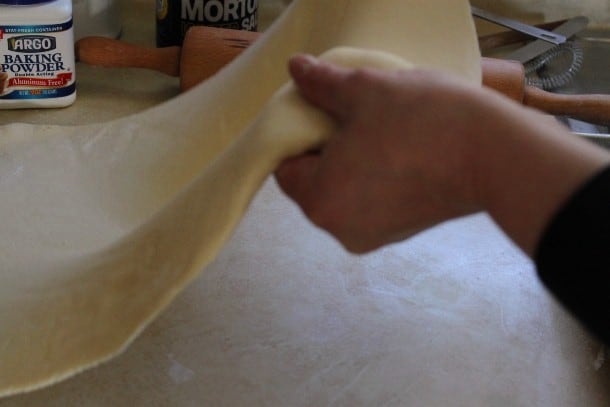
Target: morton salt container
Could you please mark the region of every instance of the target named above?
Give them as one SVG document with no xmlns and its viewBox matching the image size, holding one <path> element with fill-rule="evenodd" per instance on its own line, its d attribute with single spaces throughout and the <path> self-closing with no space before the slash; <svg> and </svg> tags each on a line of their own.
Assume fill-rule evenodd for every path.
<svg viewBox="0 0 610 407">
<path fill-rule="evenodd" d="M 72 11 L 72 0 L 0 0 L 0 109 L 15 108 L 42 108 L 63 107 L 72 104 L 76 97 L 74 45 Z"/>
<path fill-rule="evenodd" d="M 200 25 L 240 30 L 256 31 L 258 20 L 258 0 L 157 0 L 157 47 L 181 45 L 187 30 L 194 25 Z"/>
</svg>

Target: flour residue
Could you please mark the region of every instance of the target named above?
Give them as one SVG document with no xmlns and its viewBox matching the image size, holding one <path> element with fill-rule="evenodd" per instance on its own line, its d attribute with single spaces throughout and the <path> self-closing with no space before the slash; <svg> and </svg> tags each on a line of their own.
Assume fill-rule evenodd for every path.
<svg viewBox="0 0 610 407">
<path fill-rule="evenodd" d="M 195 372 L 181 364 L 174 358 L 173 354 L 169 354 L 168 358 L 171 364 L 168 373 L 172 380 L 176 384 L 181 384 L 190 381 L 194 376 Z"/>
<path fill-rule="evenodd" d="M 595 371 L 599 371 L 605 363 L 606 361 L 606 350 L 607 350 L 605 346 L 602 346 L 593 364 Z"/>
</svg>

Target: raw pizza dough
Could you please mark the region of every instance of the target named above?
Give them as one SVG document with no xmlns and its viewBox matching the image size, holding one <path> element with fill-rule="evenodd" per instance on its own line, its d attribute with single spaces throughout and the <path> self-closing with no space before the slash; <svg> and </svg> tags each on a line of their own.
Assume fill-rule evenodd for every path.
<svg viewBox="0 0 610 407">
<path fill-rule="evenodd" d="M 338 46 L 368 49 L 338 48 L 325 56 L 343 63 L 396 69 L 409 66 L 404 60 L 414 61 L 417 65 L 450 71 L 480 82 L 479 54 L 467 1 L 449 0 L 422 2 L 415 0 L 297 0 L 253 47 L 213 78 L 184 95 L 147 112 L 101 125 L 70 127 L 16 124 L 0 127 L 0 279 L 0 396 L 31 390 L 59 381 L 108 359 L 123 350 L 154 317 L 211 261 L 230 235 L 256 191 L 281 160 L 323 142 L 333 127 L 325 116 L 303 103 L 289 84 L 271 97 L 286 79 L 286 59 L 295 52 L 319 53 Z"/>
</svg>

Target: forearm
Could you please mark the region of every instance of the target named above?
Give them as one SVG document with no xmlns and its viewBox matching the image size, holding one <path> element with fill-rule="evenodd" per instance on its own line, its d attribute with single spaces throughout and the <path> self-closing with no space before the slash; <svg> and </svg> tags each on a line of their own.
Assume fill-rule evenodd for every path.
<svg viewBox="0 0 610 407">
<path fill-rule="evenodd" d="M 585 182 L 610 163 L 610 153 L 577 138 L 552 119 L 531 110 L 507 103 L 502 108 L 502 115 L 495 119 L 506 123 L 496 123 L 496 128 L 507 129 L 497 134 L 480 134 L 478 142 L 478 164 L 477 173 L 480 197 L 484 207 L 498 224 L 528 255 L 532 256 L 546 227 L 561 207 Z M 505 104 L 503 100 L 495 100 L 491 103 Z"/>
<path fill-rule="evenodd" d="M 531 257 L 545 227 L 563 202 L 582 184 L 610 160 L 608 153 L 573 136 L 553 119 L 525 108 L 495 92 L 477 87 L 459 78 L 437 72 L 416 70 L 391 73 L 351 70 L 301 56 L 292 60 L 290 68 L 301 94 L 311 103 L 325 111 L 338 122 L 338 130 L 319 153 L 285 163 L 278 172 L 280 185 L 316 224 L 328 230 L 351 250 L 366 251 L 411 235 L 427 227 L 451 218 L 482 210 L 487 211 L 515 242 Z"/>
</svg>

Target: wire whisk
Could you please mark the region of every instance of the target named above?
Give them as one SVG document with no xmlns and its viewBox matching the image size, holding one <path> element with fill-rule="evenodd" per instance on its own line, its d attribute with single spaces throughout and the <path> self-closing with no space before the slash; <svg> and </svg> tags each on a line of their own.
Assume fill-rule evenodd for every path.
<svg viewBox="0 0 610 407">
<path fill-rule="evenodd" d="M 582 48 L 575 42 L 569 41 L 555 47 L 531 61 L 525 64 L 525 72 L 528 85 L 537 87 L 546 90 L 553 90 L 568 85 L 581 68 L 584 60 Z M 546 69 L 548 64 L 560 58 L 566 56 L 570 58 L 569 67 L 561 72 L 549 74 Z"/>
</svg>

